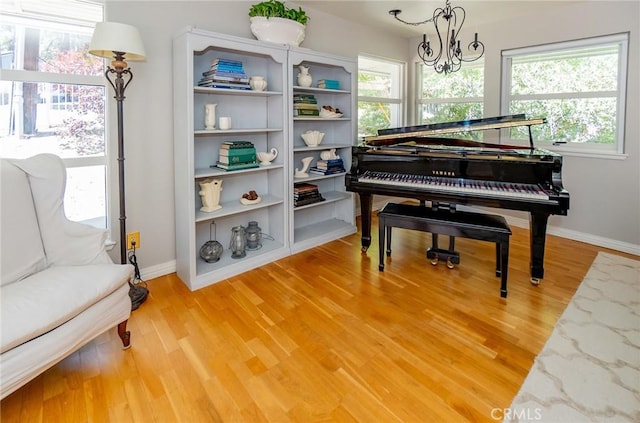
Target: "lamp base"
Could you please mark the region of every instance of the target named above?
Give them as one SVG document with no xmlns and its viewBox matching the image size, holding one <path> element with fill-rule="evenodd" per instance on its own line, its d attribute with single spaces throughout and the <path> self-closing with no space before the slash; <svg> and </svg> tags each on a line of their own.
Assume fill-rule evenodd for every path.
<svg viewBox="0 0 640 423">
<path fill-rule="evenodd" d="M 132 304 L 132 311 L 136 310 L 141 304 L 145 302 L 148 296 L 149 290 L 143 286 L 137 285 L 130 283 L 130 287 L 129 294 Z"/>
</svg>

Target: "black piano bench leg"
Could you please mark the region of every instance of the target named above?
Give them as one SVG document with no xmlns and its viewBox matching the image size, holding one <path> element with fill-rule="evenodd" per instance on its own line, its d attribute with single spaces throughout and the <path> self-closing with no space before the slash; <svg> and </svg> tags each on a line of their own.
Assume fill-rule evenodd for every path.
<svg viewBox="0 0 640 423">
<path fill-rule="evenodd" d="M 386 253 L 387 257 L 390 257 L 391 256 L 391 252 L 392 232 L 392 228 L 391 226 L 387 226 L 387 230 L 386 235 L 387 233 L 386 249 Z"/>
<path fill-rule="evenodd" d="M 379 216 L 378 228 L 379 248 L 379 271 L 384 271 L 384 264 L 385 258 L 384 254 L 385 248 L 385 238 L 386 234 L 390 234 L 390 229 L 387 230 L 386 221 L 383 217 Z"/>
</svg>

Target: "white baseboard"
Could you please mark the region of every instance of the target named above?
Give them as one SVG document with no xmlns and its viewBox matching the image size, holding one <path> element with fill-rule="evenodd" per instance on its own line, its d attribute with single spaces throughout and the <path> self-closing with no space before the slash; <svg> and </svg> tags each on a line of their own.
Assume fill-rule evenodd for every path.
<svg viewBox="0 0 640 423">
<path fill-rule="evenodd" d="M 551 226 L 547 227 L 547 234 L 553 235 L 610 249 L 640 256 L 640 245 L 636 245 L 591 234 L 584 233 Z M 176 260 L 141 269 L 141 279 L 148 280 L 176 272 Z M 527 229 L 529 228 L 529 220 L 509 216 L 505 216 L 508 223 L 514 226 Z M 380 209 L 388 201 L 383 201 L 379 203 L 374 201 L 373 207 L 374 211 Z M 357 214 L 360 215 L 360 210 L 357 210 Z M 480 208 L 476 210 L 482 211 Z"/>
<path fill-rule="evenodd" d="M 176 260 L 171 261 L 152 266 L 140 269 L 141 276 L 142 280 L 146 281 L 152 279 L 172 273 L 176 272 Z"/>
<path fill-rule="evenodd" d="M 636 255 L 640 255 L 640 245 L 636 245 L 617 240 L 607 238 L 591 234 L 570 230 L 552 226 L 547 226 L 547 234 L 548 234 L 574 240 L 614 250 Z M 528 229 L 529 227 L 529 220 L 508 216 L 504 216 L 509 224 L 518 227 Z"/>
</svg>

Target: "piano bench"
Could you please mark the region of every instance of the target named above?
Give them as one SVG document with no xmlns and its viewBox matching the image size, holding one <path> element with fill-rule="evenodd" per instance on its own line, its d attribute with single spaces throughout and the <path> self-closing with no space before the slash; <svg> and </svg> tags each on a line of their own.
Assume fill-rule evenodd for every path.
<svg viewBox="0 0 640 423">
<path fill-rule="evenodd" d="M 384 271 L 385 237 L 388 257 L 391 253 L 391 229 L 395 227 L 416 230 L 455 237 L 459 237 L 492 242 L 496 242 L 496 275 L 501 277 L 500 294 L 504 299 L 507 295 L 507 284 L 510 228 L 503 216 L 462 211 L 435 210 L 428 207 L 393 203 L 388 203 L 378 212 L 379 238 L 379 271 Z M 456 262 L 457 253 L 440 250 L 432 250 L 432 251 L 448 253 L 453 262 Z"/>
</svg>

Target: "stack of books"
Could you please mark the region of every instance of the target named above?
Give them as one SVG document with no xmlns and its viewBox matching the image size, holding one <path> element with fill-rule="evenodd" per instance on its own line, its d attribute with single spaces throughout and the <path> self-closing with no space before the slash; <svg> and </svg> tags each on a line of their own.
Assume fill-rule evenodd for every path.
<svg viewBox="0 0 640 423">
<path fill-rule="evenodd" d="M 202 74 L 203 76 L 198 83 L 198 86 L 218 88 L 251 90 L 248 76 L 245 72 L 241 61 L 217 58 L 213 61 L 210 69 Z"/>
<path fill-rule="evenodd" d="M 320 79 L 318 82 L 318 88 L 333 89 L 340 89 L 340 84 L 338 80 L 324 79 Z"/>
<path fill-rule="evenodd" d="M 325 200 L 319 192 L 317 185 L 312 184 L 308 183 L 299 183 L 294 185 L 294 207 L 297 207 L 315 203 L 320 202 Z"/>
<path fill-rule="evenodd" d="M 293 113 L 294 117 L 319 117 L 319 110 L 315 96 L 312 94 L 303 94 L 299 93 L 293 95 Z"/>
<path fill-rule="evenodd" d="M 219 158 L 216 167 L 229 171 L 234 170 L 246 169 L 259 167 L 256 157 L 256 150 L 254 145 L 249 141 L 229 141 L 221 144 L 219 151 Z"/>
<path fill-rule="evenodd" d="M 338 158 L 339 159 L 325 160 L 318 160 L 315 166 L 309 169 L 309 173 L 317 174 L 322 175 L 329 175 L 334 174 L 341 173 L 345 172 L 345 170 L 342 159 Z"/>
</svg>

